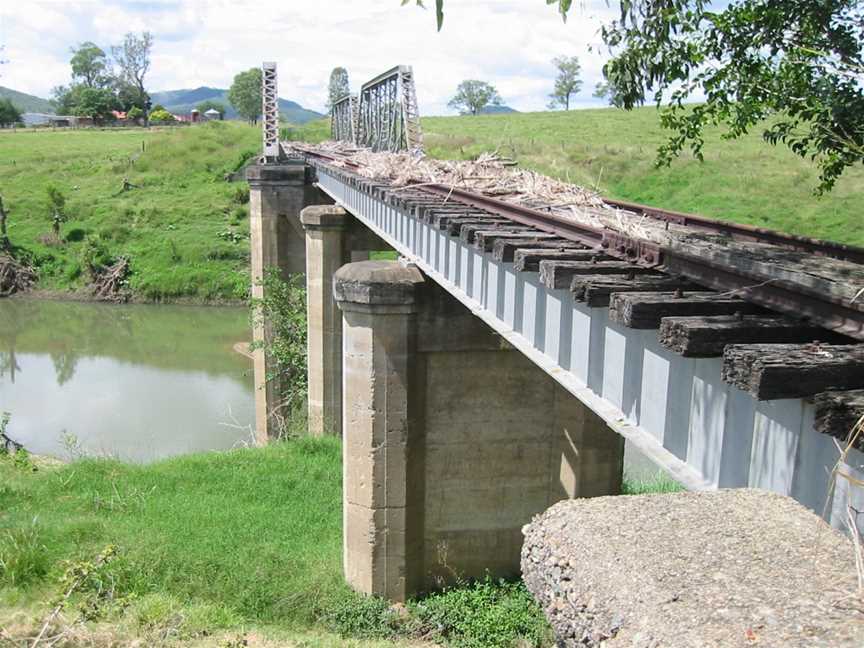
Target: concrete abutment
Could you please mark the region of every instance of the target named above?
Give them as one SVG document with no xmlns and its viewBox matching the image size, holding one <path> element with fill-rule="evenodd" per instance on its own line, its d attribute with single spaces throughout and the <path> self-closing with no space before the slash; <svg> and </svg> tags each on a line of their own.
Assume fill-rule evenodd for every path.
<svg viewBox="0 0 864 648">
<path fill-rule="evenodd" d="M 535 515 L 561 499 L 619 493 L 623 461 L 623 439 L 549 377 L 416 268 L 393 262 L 362 262 L 345 265 L 335 274 L 334 294 L 343 315 L 344 554 L 346 579 L 356 590 L 397 600 L 460 577 L 518 574 L 522 527 Z"/>
</svg>

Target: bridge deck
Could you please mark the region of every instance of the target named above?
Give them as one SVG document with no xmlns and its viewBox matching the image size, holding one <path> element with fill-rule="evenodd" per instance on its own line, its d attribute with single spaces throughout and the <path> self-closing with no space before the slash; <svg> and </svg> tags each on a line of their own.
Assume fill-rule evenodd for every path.
<svg viewBox="0 0 864 648">
<path fill-rule="evenodd" d="M 761 401 L 721 380 L 722 358 L 686 358 L 660 345 L 656 331 L 631 328 L 611 320 L 609 307 L 576 302 L 569 289 L 546 287 L 537 271 L 517 271 L 513 261 L 496 260 L 493 253 L 418 218 L 413 210 L 388 203 L 351 174 L 318 160 L 308 160 L 316 168 L 320 188 L 465 305 L 639 449 L 690 489 L 751 486 L 790 495 L 815 511 L 822 512 L 830 486 L 830 473 L 840 454 L 831 438 L 814 430 L 815 406 L 801 398 Z M 847 457 L 847 471 L 864 478 L 864 454 L 853 449 Z M 845 515 L 845 509 L 838 503 L 837 516 Z"/>
</svg>

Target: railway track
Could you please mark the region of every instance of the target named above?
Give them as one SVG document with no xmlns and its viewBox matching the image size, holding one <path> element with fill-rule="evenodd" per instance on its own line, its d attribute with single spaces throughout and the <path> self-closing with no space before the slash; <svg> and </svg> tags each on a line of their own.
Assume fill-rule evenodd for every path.
<svg viewBox="0 0 864 648">
<path fill-rule="evenodd" d="M 390 198 L 408 209 L 463 209 L 461 223 L 484 227 L 483 219 L 499 219 L 486 224 L 500 236 L 506 234 L 513 240 L 524 239 L 523 245 L 532 246 L 531 232 L 552 235 L 559 242 L 545 240 L 546 249 L 553 244 L 566 249 L 568 244 L 626 264 L 610 267 L 619 277 L 641 274 L 646 268 L 673 279 L 685 280 L 704 288 L 733 295 L 745 301 L 785 315 L 806 328 L 815 326 L 864 342 L 864 294 L 856 295 L 856 289 L 864 290 L 864 248 L 813 239 L 620 201 L 604 200 L 608 205 L 639 217 L 670 223 L 696 233 L 705 233 L 730 241 L 730 250 L 718 245 L 664 245 L 620 233 L 611 229 L 590 227 L 563 216 L 507 202 L 481 194 L 439 184 L 397 188 Z M 361 171 L 349 158 L 291 142 L 290 147 L 315 164 L 334 165 L 344 172 Z M 567 263 L 549 250 L 544 268 L 555 268 L 555 263 Z M 374 189 L 386 193 L 386 184 L 377 182 Z M 813 264 L 824 268 L 825 276 L 820 277 Z M 510 224 L 529 229 L 513 229 Z M 358 174 L 358 181 L 369 180 Z"/>
</svg>

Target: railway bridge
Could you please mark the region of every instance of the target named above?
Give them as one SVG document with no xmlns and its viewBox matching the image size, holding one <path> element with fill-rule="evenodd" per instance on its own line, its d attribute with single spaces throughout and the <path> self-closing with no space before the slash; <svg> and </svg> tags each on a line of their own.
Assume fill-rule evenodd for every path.
<svg viewBox="0 0 864 648">
<path fill-rule="evenodd" d="M 603 208 L 683 235 L 664 244 L 605 227 L 588 226 L 537 206 L 518 205 L 457 187 L 431 183 L 405 184 L 374 176 L 344 148 L 325 148 L 278 141 L 275 111 L 275 66 L 265 64 L 264 156 L 250 169 L 253 293 L 262 296 L 261 278 L 268 267 L 306 275 L 308 309 L 309 433 L 342 435 L 344 452 L 344 562 L 346 578 L 358 590 L 399 600 L 453 577 L 518 572 L 523 525 L 558 500 L 619 493 L 625 440 L 690 490 L 751 486 L 788 495 L 840 526 L 852 510 L 864 510 L 864 496 L 854 480 L 864 480 L 864 442 L 846 439 L 864 405 L 864 299 L 854 293 L 864 285 L 864 250 L 608 200 Z M 334 136 L 364 150 L 419 151 L 422 141 L 410 68 L 398 67 L 364 85 L 359 98 L 348 97 L 333 108 Z M 263 441 L 275 434 L 272 412 L 279 387 L 266 381 L 268 357 L 260 350 L 255 357 L 257 430 Z M 399 260 L 362 260 L 381 251 L 396 251 Z M 258 326 L 255 338 L 266 339 L 266 327 Z"/>
</svg>

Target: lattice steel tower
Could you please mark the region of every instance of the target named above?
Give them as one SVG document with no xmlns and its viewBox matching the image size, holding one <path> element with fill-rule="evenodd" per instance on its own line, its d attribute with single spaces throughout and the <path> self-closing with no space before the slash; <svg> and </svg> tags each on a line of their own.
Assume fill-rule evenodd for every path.
<svg viewBox="0 0 864 648">
<path fill-rule="evenodd" d="M 262 163 L 277 162 L 282 158 L 279 136 L 278 89 L 276 62 L 264 62 L 262 66 L 262 110 L 263 148 Z"/>
</svg>

